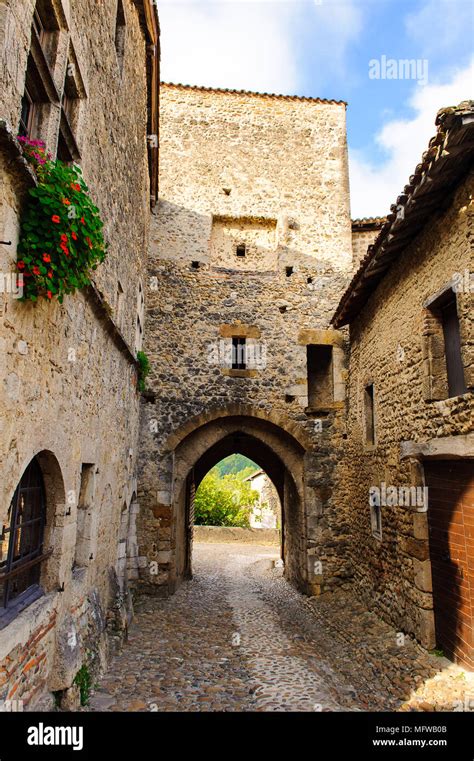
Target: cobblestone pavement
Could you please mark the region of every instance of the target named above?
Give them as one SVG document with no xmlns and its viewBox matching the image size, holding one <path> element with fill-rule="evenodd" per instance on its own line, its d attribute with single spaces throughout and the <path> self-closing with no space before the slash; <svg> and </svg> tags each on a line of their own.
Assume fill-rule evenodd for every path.
<svg viewBox="0 0 474 761">
<path fill-rule="evenodd" d="M 442 659 L 424 652 L 407 637 L 402 645 L 395 631 L 366 610 L 345 592 L 322 598 L 305 598 L 290 586 L 273 565 L 278 556 L 276 547 L 209 543 L 194 545 L 194 579 L 182 585 L 175 595 L 169 599 L 142 598 L 137 605 L 136 616 L 127 645 L 98 684 L 90 702 L 89 711 L 288 711 L 392 710 L 474 710 L 474 676 Z"/>
</svg>

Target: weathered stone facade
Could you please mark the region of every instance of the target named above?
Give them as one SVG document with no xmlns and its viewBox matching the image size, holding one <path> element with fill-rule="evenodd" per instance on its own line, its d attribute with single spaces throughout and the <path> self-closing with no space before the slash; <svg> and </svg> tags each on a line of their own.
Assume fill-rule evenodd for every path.
<svg viewBox="0 0 474 761">
<path fill-rule="evenodd" d="M 352 241 L 353 265 L 355 272 L 359 267 L 361 262 L 366 255 L 368 247 L 373 244 L 378 235 L 385 220 L 384 218 L 365 218 L 352 220 Z"/>
<path fill-rule="evenodd" d="M 429 649 L 437 642 L 434 611 L 441 617 L 452 615 L 459 592 L 472 600 L 472 487 L 464 486 L 464 497 L 466 536 L 461 539 L 462 517 L 452 517 L 458 529 L 445 525 L 447 545 L 440 560 L 439 528 L 430 522 L 436 511 L 428 471 L 431 464 L 440 474 L 447 461 L 461 463 L 473 475 L 473 388 L 474 382 L 472 280 L 474 217 L 473 190 L 472 158 L 474 151 L 471 102 L 453 113 L 440 112 L 438 134 L 410 182 L 380 235 L 339 306 L 334 323 L 338 327 L 350 322 L 350 369 L 348 387 L 347 438 L 337 470 L 337 489 L 341 513 L 351 530 L 350 554 L 356 594 L 401 631 L 413 634 Z M 454 338 L 443 338 L 436 302 L 444 292 L 454 298 L 459 326 L 461 359 L 465 383 L 464 393 L 451 394 L 448 387 L 446 355 Z M 405 500 L 380 505 L 381 525 L 373 525 L 369 503 L 370 488 L 428 487 L 428 502 L 407 505 Z M 437 564 L 452 597 L 436 609 L 436 598 L 433 594 L 432 561 Z M 460 611 L 458 626 L 471 652 L 463 661 L 472 667 L 472 631 Z M 454 475 L 450 488 L 444 485 L 445 501 L 443 509 L 446 514 L 461 484 Z M 367 389 L 371 387 L 375 435 L 367 436 Z M 451 564 L 458 564 L 456 583 L 451 580 Z M 462 151 L 452 148 L 462 142 Z M 377 274 L 370 280 L 371 268 Z"/>
<path fill-rule="evenodd" d="M 172 591 L 183 577 L 189 576 L 193 489 L 208 468 L 234 450 L 244 453 L 261 465 L 275 482 L 283 507 L 284 556 L 287 577 L 304 590 L 317 593 L 345 577 L 346 539 L 331 492 L 331 474 L 343 436 L 344 376 L 342 335 L 326 327 L 352 268 L 344 103 L 164 84 L 160 95 L 160 201 L 153 216 L 149 265 L 146 350 L 153 366 L 142 418 L 139 541 L 142 589 Z M 307 346 L 321 347 L 330 359 L 325 371 L 327 392 L 324 398 L 308 400 Z M 232 367 L 232 342 L 246 341 L 246 367 Z"/>
<path fill-rule="evenodd" d="M 139 401 L 136 386 L 140 292 L 148 243 L 150 187 L 147 147 L 147 109 L 151 71 L 156 77 L 158 55 L 158 22 L 151 4 L 145 15 L 145 3 L 128 1 L 101 4 L 100 14 L 94 0 L 54 0 L 38 4 L 46 30 L 32 33 L 34 0 L 8 0 L 0 3 L 0 43 L 2 103 L 0 130 L 2 181 L 0 201 L 2 275 L 14 272 L 19 228 L 28 190 L 36 179 L 23 158 L 17 136 L 30 49 L 40 58 L 49 98 L 37 104 L 31 137 L 43 139 L 54 157 L 59 149 L 61 99 L 67 76 L 81 85 L 74 106 L 74 128 L 79 160 L 92 197 L 101 211 L 109 253 L 105 262 L 94 274 L 94 285 L 66 298 L 62 305 L 54 301 L 22 302 L 5 292 L 0 295 L 1 428 L 0 459 L 2 464 L 0 526 L 9 528 L 11 499 L 27 465 L 36 458 L 45 481 L 46 521 L 38 598 L 11 619 L 0 616 L 0 700 L 22 700 L 25 708 L 34 707 L 43 694 L 57 692 L 65 707 L 74 703 L 78 693 L 72 682 L 83 664 L 92 671 L 105 664 L 109 647 L 107 632 L 121 640 L 130 614 L 127 588 L 126 551 L 131 506 L 135 509 Z M 9 542 L 3 533 L 0 559 L 4 562 Z M 46 64 L 37 43 L 40 35 L 48 53 Z"/>
</svg>

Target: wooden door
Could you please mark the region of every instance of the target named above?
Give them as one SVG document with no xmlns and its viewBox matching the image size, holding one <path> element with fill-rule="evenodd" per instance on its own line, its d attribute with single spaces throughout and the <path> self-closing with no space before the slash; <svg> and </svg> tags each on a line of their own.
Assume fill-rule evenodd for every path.
<svg viewBox="0 0 474 761">
<path fill-rule="evenodd" d="M 428 514 L 429 536 L 437 646 L 442 649 L 446 656 L 470 668 L 474 668 L 474 640 L 473 636 L 474 620 L 474 462 L 467 460 L 437 461 L 424 462 L 425 475 L 429 501 Z"/>
</svg>

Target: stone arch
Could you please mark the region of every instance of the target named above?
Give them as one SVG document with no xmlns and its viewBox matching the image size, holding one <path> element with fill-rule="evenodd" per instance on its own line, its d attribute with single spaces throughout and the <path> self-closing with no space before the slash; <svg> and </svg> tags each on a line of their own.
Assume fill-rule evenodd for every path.
<svg viewBox="0 0 474 761">
<path fill-rule="evenodd" d="M 311 589 L 308 574 L 307 508 L 311 503 L 311 495 L 305 485 L 305 467 L 308 443 L 305 434 L 297 426 L 278 414 L 266 414 L 247 405 L 238 404 L 212 410 L 190 419 L 169 437 L 158 455 L 158 466 L 161 472 L 156 502 L 152 502 L 152 495 L 148 492 L 145 503 L 150 506 L 153 517 L 150 521 L 150 511 L 146 511 L 140 522 L 139 553 L 142 559 L 140 578 L 153 586 L 167 586 L 168 592 L 173 592 L 182 580 L 191 577 L 192 530 L 193 518 L 192 501 L 196 489 L 206 472 L 227 455 L 237 452 L 247 455 L 263 468 L 275 485 L 282 505 L 283 547 L 286 578 L 304 591 Z M 278 424 L 282 419 L 286 427 Z M 157 468 L 156 458 L 152 467 Z M 147 480 L 146 472 L 141 475 Z"/>
<path fill-rule="evenodd" d="M 212 407 L 187 420 L 169 435 L 164 444 L 163 453 L 169 453 L 176 449 L 182 441 L 194 431 L 211 422 L 230 417 L 243 417 L 259 419 L 269 422 L 293 437 L 302 446 L 308 450 L 313 448 L 314 442 L 304 429 L 282 412 L 265 410 L 253 405 L 241 403 L 235 403 L 218 407 Z"/>
<path fill-rule="evenodd" d="M 60 570 L 63 549 L 62 545 L 64 516 L 67 510 L 65 485 L 62 470 L 57 457 L 52 451 L 44 449 L 33 452 L 25 459 L 17 476 L 17 483 L 19 483 L 24 473 L 31 462 L 36 459 L 42 472 L 45 496 L 46 518 L 43 540 L 44 553 L 51 551 L 50 555 L 41 565 L 41 573 L 40 582 L 43 589 L 47 592 L 54 591 L 61 585 Z M 6 511 L 16 490 L 16 483 L 10 490 L 5 508 Z M 4 516 L 0 516 L 0 522 L 4 522 Z"/>
</svg>

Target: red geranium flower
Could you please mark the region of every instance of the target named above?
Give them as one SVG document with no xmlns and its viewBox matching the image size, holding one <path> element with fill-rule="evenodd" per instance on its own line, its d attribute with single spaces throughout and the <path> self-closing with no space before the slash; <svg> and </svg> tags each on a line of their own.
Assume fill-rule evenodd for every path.
<svg viewBox="0 0 474 761">
<path fill-rule="evenodd" d="M 60 223 L 60 217 L 57 215 L 53 215 L 51 218 L 53 223 L 58 224 Z"/>
<path fill-rule="evenodd" d="M 68 238 L 66 234 L 62 233 L 64 234 L 61 234 L 61 241 L 66 242 L 67 242 Z"/>
<path fill-rule="evenodd" d="M 50 278 L 50 280 L 53 276 L 53 271 L 50 269 L 47 274 L 48 278 Z"/>
<path fill-rule="evenodd" d="M 87 235 L 86 237 L 86 241 L 90 249 L 92 249 L 92 243 L 89 237 Z"/>
<path fill-rule="evenodd" d="M 78 238 L 77 234 L 73 231 L 71 234 L 71 235 L 73 239 L 73 240 L 77 240 Z"/>
<path fill-rule="evenodd" d="M 69 199 L 65 198 L 63 198 L 62 201 L 63 204 L 66 205 L 70 205 L 70 203 L 71 203 Z"/>
<path fill-rule="evenodd" d="M 71 183 L 71 188 L 76 191 L 80 191 L 80 185 L 77 183 Z"/>
<path fill-rule="evenodd" d="M 40 274 L 40 270 L 38 266 L 36 264 L 32 269 L 34 275 L 38 275 Z"/>
<path fill-rule="evenodd" d="M 26 266 L 23 260 L 21 260 L 17 262 L 17 265 L 18 269 L 23 270 L 25 267 Z"/>
<path fill-rule="evenodd" d="M 51 258 L 49 254 L 45 253 L 43 255 L 43 260 L 46 264 L 47 263 L 51 262 Z"/>
<path fill-rule="evenodd" d="M 82 224 L 85 224 L 85 220 L 84 217 L 81 217 L 81 220 L 80 220 Z"/>
<path fill-rule="evenodd" d="M 52 299 L 52 292 L 48 290 L 47 293 L 47 297 L 48 299 Z"/>
</svg>

